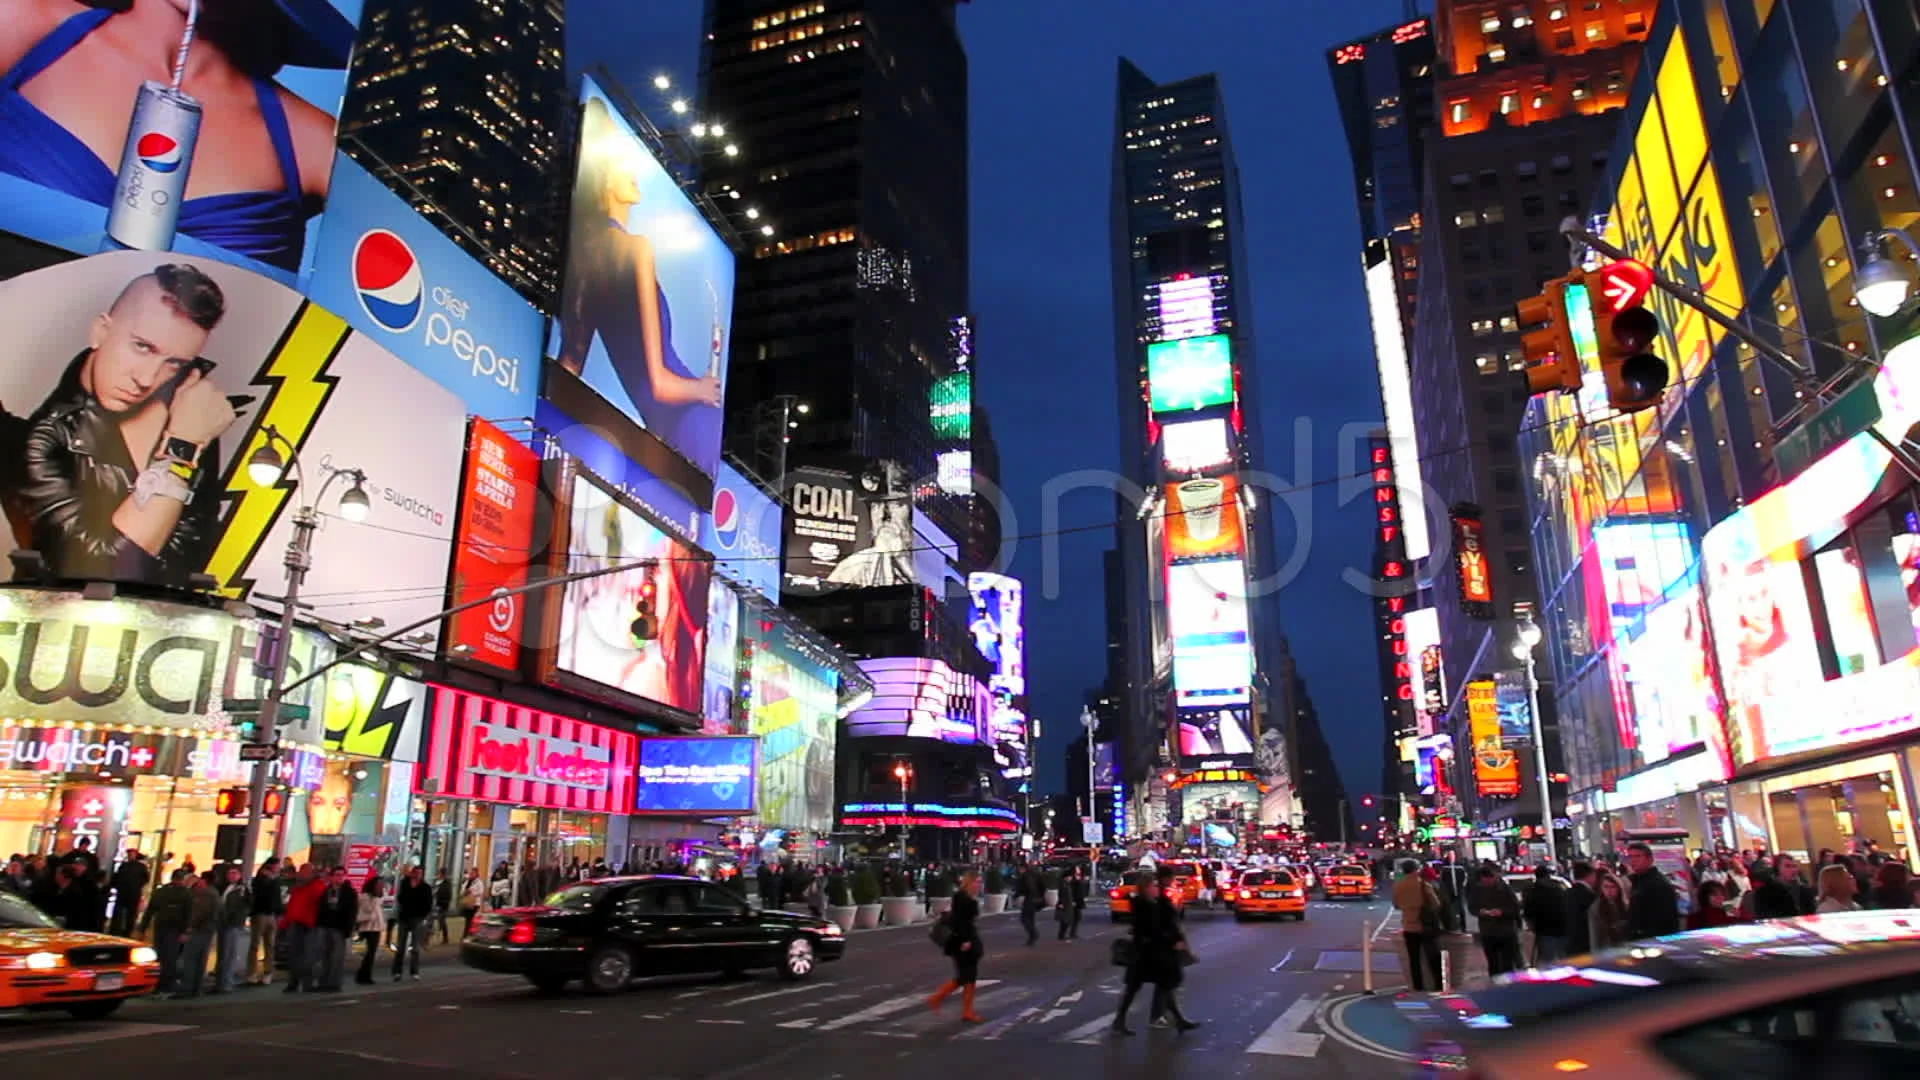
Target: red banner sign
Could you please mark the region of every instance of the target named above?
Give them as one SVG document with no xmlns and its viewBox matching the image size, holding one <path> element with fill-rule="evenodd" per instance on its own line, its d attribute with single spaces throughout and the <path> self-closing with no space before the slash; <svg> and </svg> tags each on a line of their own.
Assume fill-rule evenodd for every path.
<svg viewBox="0 0 1920 1080">
<path fill-rule="evenodd" d="M 472 419 L 456 541 L 451 603 L 456 605 L 526 584 L 534 525 L 535 497 L 539 459 L 536 453 L 484 419 Z M 466 646 L 462 656 L 511 670 L 518 668 L 525 615 L 525 596 L 505 596 L 450 617 L 448 647 Z"/>
<path fill-rule="evenodd" d="M 623 813 L 631 809 L 638 742 L 634 735 L 467 692 L 436 686 L 427 758 L 418 789 L 423 793 L 551 808 Z"/>
<path fill-rule="evenodd" d="M 1484 525 L 1477 508 L 1462 504 L 1451 513 L 1454 537 L 1459 593 L 1463 608 L 1472 616 L 1491 619 L 1493 595 L 1489 560 L 1484 545 Z"/>
</svg>

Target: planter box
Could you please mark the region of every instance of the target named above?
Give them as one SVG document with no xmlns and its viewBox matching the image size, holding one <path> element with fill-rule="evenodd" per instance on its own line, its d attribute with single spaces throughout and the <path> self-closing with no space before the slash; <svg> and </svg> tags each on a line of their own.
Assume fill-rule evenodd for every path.
<svg viewBox="0 0 1920 1080">
<path fill-rule="evenodd" d="M 1002 913 L 1007 909 L 1008 894 L 1002 893 L 988 893 L 980 897 L 982 914 L 997 914 Z"/>
<path fill-rule="evenodd" d="M 901 926 L 908 925 L 914 922 L 921 909 L 921 900 L 916 897 L 888 897 L 882 899 L 883 919 L 886 925 Z"/>
<path fill-rule="evenodd" d="M 878 929 L 881 921 L 882 909 L 881 903 L 857 905 L 854 909 L 855 913 L 854 928 L 864 930 Z"/>
<path fill-rule="evenodd" d="M 930 918 L 936 918 L 950 910 L 952 903 L 952 897 L 930 898 L 927 903 L 927 913 Z"/>
<path fill-rule="evenodd" d="M 843 932 L 849 932 L 855 929 L 857 919 L 860 908 L 854 905 L 840 906 L 831 904 L 828 908 L 828 914 L 831 920 L 838 925 Z"/>
</svg>

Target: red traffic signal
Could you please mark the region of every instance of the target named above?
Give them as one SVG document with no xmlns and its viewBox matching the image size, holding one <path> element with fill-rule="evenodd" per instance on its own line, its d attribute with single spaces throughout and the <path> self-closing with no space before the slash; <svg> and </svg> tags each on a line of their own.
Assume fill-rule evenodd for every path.
<svg viewBox="0 0 1920 1080">
<path fill-rule="evenodd" d="M 1616 261 L 1592 273 L 1589 278 L 1597 285 L 1598 302 L 1594 305 L 1597 313 L 1616 314 L 1638 306 L 1652 288 L 1655 278 L 1653 271 L 1643 263 L 1631 259 Z"/>
<path fill-rule="evenodd" d="M 1374 799 L 1372 795 L 1364 795 L 1361 801 L 1363 807 L 1372 807 L 1374 804 Z"/>
<path fill-rule="evenodd" d="M 269 788 L 265 793 L 263 804 L 263 817 L 272 818 L 280 815 L 285 807 L 285 793 L 281 790 Z"/>
<path fill-rule="evenodd" d="M 227 817 L 243 817 L 248 814 L 250 789 L 243 787 L 222 788 L 216 795 L 216 814 Z"/>
</svg>

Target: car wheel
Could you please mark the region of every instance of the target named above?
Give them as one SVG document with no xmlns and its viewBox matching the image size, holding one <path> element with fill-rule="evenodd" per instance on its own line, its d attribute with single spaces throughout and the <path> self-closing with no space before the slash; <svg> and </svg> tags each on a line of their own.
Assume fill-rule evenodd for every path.
<svg viewBox="0 0 1920 1080">
<path fill-rule="evenodd" d="M 817 963 L 817 954 L 813 940 L 805 936 L 796 936 L 787 943 L 780 969 L 781 977 L 790 980 L 800 980 L 808 978 L 812 975 Z"/>
<path fill-rule="evenodd" d="M 69 1014 L 78 1020 L 99 1020 L 107 1018 L 119 1009 L 125 999 L 113 999 L 79 1003 L 66 1007 Z"/>
<path fill-rule="evenodd" d="M 626 949 L 616 945 L 602 945 L 595 949 L 588 958 L 586 981 L 587 988 L 594 993 L 606 994 L 625 989 L 633 978 L 634 966 L 633 956 Z"/>
<path fill-rule="evenodd" d="M 527 980 L 540 992 L 544 994 L 558 994 L 563 991 L 568 981 L 565 977 L 548 974 L 527 975 Z"/>
</svg>

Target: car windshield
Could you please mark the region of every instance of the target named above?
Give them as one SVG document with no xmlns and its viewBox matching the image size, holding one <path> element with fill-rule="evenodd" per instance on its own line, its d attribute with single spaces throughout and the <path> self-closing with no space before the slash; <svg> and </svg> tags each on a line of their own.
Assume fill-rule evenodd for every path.
<svg viewBox="0 0 1920 1080">
<path fill-rule="evenodd" d="M 1163 870 L 1172 874 L 1177 877 L 1190 877 L 1197 876 L 1199 872 L 1193 863 L 1166 863 L 1161 865 Z"/>
<path fill-rule="evenodd" d="M 1271 871 L 1252 871 L 1246 874 L 1241 883 L 1248 886 L 1259 885 L 1288 886 L 1294 884 L 1294 879 L 1289 872 L 1282 870 Z"/>
<path fill-rule="evenodd" d="M 546 906 L 572 911 L 586 911 L 594 909 L 606 894 L 606 887 L 596 884 L 582 883 L 573 885 L 550 894 L 546 898 L 544 902 Z"/>
<path fill-rule="evenodd" d="M 10 894 L 0 892 L 0 929 L 57 929 L 56 923 L 26 901 Z"/>
<path fill-rule="evenodd" d="M 1346 865 L 1337 867 L 1331 872 L 1336 876 L 1363 876 L 1367 873 L 1362 867 L 1351 865 Z"/>
</svg>

